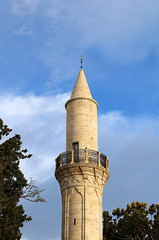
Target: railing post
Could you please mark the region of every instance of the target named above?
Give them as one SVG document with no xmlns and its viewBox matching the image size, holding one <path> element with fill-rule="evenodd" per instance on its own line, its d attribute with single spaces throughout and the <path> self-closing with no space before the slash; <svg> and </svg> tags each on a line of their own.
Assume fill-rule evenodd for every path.
<svg viewBox="0 0 159 240">
<path fill-rule="evenodd" d="M 75 163 L 74 162 L 74 150 L 72 150 L 71 160 L 71 164 Z"/>
<path fill-rule="evenodd" d="M 85 163 L 88 163 L 88 150 L 89 149 L 85 148 Z"/>
<path fill-rule="evenodd" d="M 109 166 L 108 161 L 108 157 L 106 157 L 106 170 Z"/>
<path fill-rule="evenodd" d="M 101 152 L 98 152 L 98 165 L 101 166 L 100 160 L 100 156 Z"/>
<path fill-rule="evenodd" d="M 60 167 L 62 167 L 63 163 L 62 165 L 63 159 L 63 153 L 61 153 L 60 156 Z"/>
</svg>

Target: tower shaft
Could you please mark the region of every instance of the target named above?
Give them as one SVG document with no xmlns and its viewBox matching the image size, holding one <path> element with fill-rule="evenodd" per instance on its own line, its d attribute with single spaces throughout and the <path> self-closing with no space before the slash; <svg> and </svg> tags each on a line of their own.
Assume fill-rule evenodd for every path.
<svg viewBox="0 0 159 240">
<path fill-rule="evenodd" d="M 98 103 L 92 98 L 84 73 L 81 69 L 70 99 L 67 101 L 65 106 L 67 111 L 66 130 L 66 152 L 60 154 L 56 159 L 56 168 L 55 175 L 60 185 L 62 198 L 62 240 L 102 240 L 102 196 L 105 184 L 109 177 L 108 162 L 108 158 L 103 154 L 98 151 L 97 126 L 97 113 Z"/>
<path fill-rule="evenodd" d="M 97 151 L 98 149 L 97 128 L 97 103 L 92 99 L 81 98 L 77 98 L 75 99 L 70 99 L 66 104 L 67 114 L 66 121 L 66 150 L 72 150 L 73 145 L 74 143 L 78 143 L 79 147 L 79 149 L 86 149 L 84 148 L 92 149 Z"/>
<path fill-rule="evenodd" d="M 109 176 L 107 171 L 102 167 L 97 165 L 81 163 L 81 164 L 75 163 L 77 164 L 67 165 L 60 170 L 57 174 L 57 179 L 59 182 L 61 187 L 62 203 L 62 240 L 102 240 L 102 196 L 104 188 L 105 183 Z"/>
</svg>

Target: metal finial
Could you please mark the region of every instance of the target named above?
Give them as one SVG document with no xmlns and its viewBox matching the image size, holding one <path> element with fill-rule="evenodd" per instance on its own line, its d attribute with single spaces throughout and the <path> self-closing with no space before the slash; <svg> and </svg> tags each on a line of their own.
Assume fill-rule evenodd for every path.
<svg viewBox="0 0 159 240">
<path fill-rule="evenodd" d="M 81 60 L 81 70 L 83 68 L 82 63 L 83 65 L 83 60 L 84 56 L 82 55 L 80 56 Z"/>
</svg>

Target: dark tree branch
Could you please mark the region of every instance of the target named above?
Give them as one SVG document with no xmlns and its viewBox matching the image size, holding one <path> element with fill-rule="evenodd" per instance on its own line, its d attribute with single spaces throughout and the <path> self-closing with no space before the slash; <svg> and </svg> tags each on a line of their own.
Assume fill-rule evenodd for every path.
<svg viewBox="0 0 159 240">
<path fill-rule="evenodd" d="M 45 198 L 41 197 L 41 195 L 40 194 L 45 191 L 45 189 L 41 189 L 34 184 L 35 181 L 31 178 L 30 181 L 26 187 L 24 187 L 22 196 L 20 197 L 22 198 L 29 201 L 34 202 L 46 202 Z"/>
</svg>

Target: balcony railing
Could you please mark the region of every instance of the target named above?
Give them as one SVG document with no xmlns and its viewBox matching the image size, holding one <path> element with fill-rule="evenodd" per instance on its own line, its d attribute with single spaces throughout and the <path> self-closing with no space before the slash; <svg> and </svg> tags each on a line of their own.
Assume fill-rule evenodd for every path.
<svg viewBox="0 0 159 240">
<path fill-rule="evenodd" d="M 108 157 L 101 153 L 94 150 L 86 149 L 76 149 L 78 150 L 67 151 L 63 153 L 59 154 L 59 155 L 56 159 L 56 169 L 57 169 L 66 165 L 76 163 L 90 163 L 101 166 L 107 169 L 109 164 L 108 161 Z"/>
</svg>

